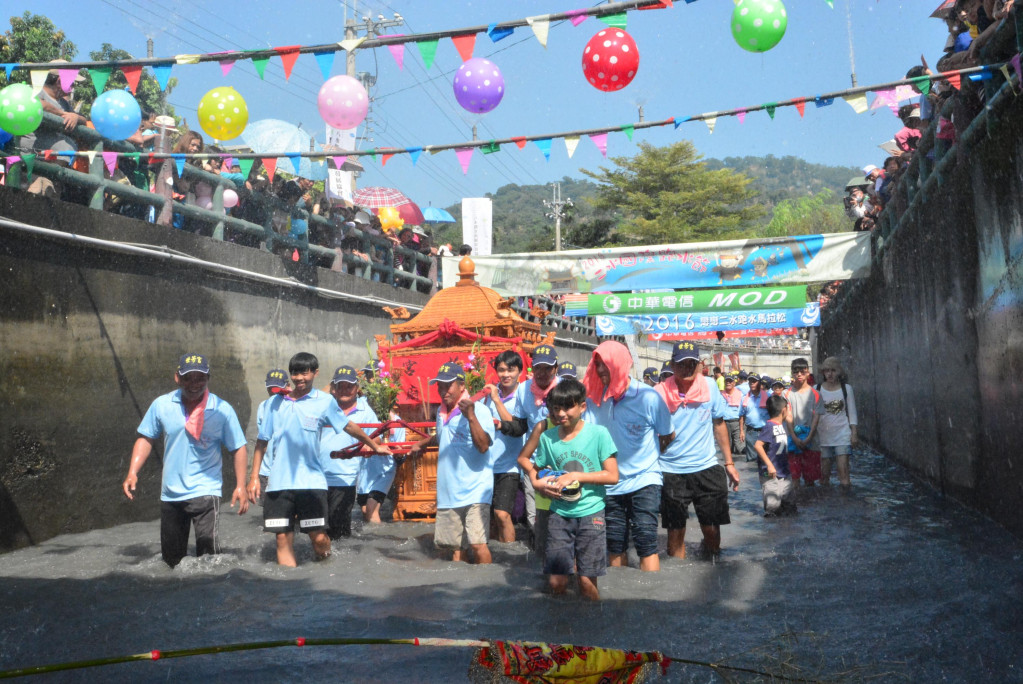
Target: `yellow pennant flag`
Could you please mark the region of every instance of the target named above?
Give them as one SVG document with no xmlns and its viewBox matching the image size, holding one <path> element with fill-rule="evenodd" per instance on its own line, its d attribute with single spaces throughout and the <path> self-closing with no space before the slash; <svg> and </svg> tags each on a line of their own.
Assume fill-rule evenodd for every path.
<svg viewBox="0 0 1023 684">
<path fill-rule="evenodd" d="M 338 43 L 341 48 L 349 52 L 353 51 L 355 49 L 363 42 L 368 38 L 364 36 L 359 38 L 346 39 Z"/>
<path fill-rule="evenodd" d="M 526 20 L 533 31 L 536 37 L 542 46 L 546 49 L 549 29 L 549 15 L 541 15 L 539 16 L 527 17 Z"/>
<path fill-rule="evenodd" d="M 716 125 L 717 117 L 711 117 L 704 119 L 704 121 L 708 128 L 709 134 L 713 134 Z"/>
<path fill-rule="evenodd" d="M 175 62 L 178 64 L 198 64 L 200 59 L 201 55 L 197 54 L 180 54 L 175 56 Z"/>
<path fill-rule="evenodd" d="M 843 98 L 853 109 L 858 115 L 868 110 L 868 102 L 866 93 L 859 93 L 861 94 L 848 95 L 844 95 Z"/>
<path fill-rule="evenodd" d="M 30 76 L 33 92 L 33 94 L 37 96 L 42 90 L 49 71 L 43 70 L 30 70 Z"/>
<path fill-rule="evenodd" d="M 571 136 L 563 138 L 564 140 L 568 157 L 571 158 L 573 155 L 579 143 L 580 138 L 577 136 Z"/>
</svg>

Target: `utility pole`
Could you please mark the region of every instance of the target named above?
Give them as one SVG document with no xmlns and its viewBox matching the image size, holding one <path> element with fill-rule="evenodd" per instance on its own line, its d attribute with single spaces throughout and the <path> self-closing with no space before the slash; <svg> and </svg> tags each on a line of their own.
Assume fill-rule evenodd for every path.
<svg viewBox="0 0 1023 684">
<path fill-rule="evenodd" d="M 545 215 L 546 218 L 555 220 L 555 252 L 560 252 L 562 247 L 561 234 L 561 221 L 566 215 L 564 211 L 565 208 L 575 206 L 570 198 L 562 200 L 561 191 L 561 184 L 558 182 L 552 183 L 553 189 L 552 201 L 544 200 L 543 205 L 549 210 Z"/>
<path fill-rule="evenodd" d="M 385 19 L 383 15 L 379 15 L 375 21 L 370 16 L 361 16 L 362 24 L 356 24 L 356 18 L 346 19 L 345 40 L 356 39 L 358 31 L 366 31 L 366 38 L 372 38 L 380 35 L 380 31 L 390 27 L 404 25 L 404 20 L 400 14 L 395 11 L 393 19 Z M 357 78 L 355 51 L 351 50 L 347 52 L 346 69 L 346 75 Z"/>
</svg>

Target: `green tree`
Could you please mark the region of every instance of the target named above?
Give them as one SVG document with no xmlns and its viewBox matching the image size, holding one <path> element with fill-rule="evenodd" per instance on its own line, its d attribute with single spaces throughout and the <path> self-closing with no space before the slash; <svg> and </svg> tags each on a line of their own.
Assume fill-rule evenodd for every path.
<svg viewBox="0 0 1023 684">
<path fill-rule="evenodd" d="M 764 213 L 763 207 L 754 202 L 757 192 L 749 187 L 751 179 L 730 169 L 709 170 L 691 142 L 681 141 L 666 147 L 656 147 L 646 143 L 639 143 L 640 152 L 633 157 L 617 157 L 610 159 L 618 168 L 612 169 L 601 167 L 599 172 L 581 171 L 599 184 L 595 207 L 606 212 L 620 212 L 623 218 L 619 226 L 619 232 L 625 240 L 646 244 L 726 239 L 736 236 Z"/>
<path fill-rule="evenodd" d="M 825 189 L 812 196 L 795 199 L 785 199 L 774 207 L 771 220 L 761 233 L 765 236 L 770 237 L 838 232 L 849 231 L 852 227 L 851 222 L 845 215 L 842 205 L 833 203 L 835 192 Z"/>
<path fill-rule="evenodd" d="M 158 82 L 149 69 L 142 70 L 135 96 L 141 108 L 151 110 L 159 114 L 174 115 L 173 107 L 167 104 L 165 99 L 179 82 L 176 78 L 169 78 L 166 92 L 161 92 Z M 75 101 L 82 103 L 81 113 L 87 117 L 90 113 L 92 104 L 98 96 L 90 79 L 73 86 Z M 114 48 L 110 43 L 103 43 L 100 50 L 90 52 L 90 60 L 98 62 L 128 60 L 133 59 L 132 55 L 125 50 Z M 121 70 L 114 68 L 108 80 L 104 90 L 124 89 L 128 86 L 127 79 Z"/>
<path fill-rule="evenodd" d="M 63 31 L 58 30 L 49 18 L 26 11 L 21 17 L 10 17 L 10 30 L 0 35 L 0 63 L 39 63 L 62 59 L 71 61 L 77 53 L 77 46 L 67 39 Z M 14 83 L 30 81 L 29 71 L 21 69 L 13 71 L 10 81 Z M 5 70 L 0 70 L 0 87 L 8 85 Z"/>
</svg>

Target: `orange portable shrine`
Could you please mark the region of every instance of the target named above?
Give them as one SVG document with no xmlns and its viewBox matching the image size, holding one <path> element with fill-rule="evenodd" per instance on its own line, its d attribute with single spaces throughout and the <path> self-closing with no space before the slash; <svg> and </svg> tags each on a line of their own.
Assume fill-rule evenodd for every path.
<svg viewBox="0 0 1023 684">
<path fill-rule="evenodd" d="M 504 299 L 497 292 L 476 283 L 473 260 L 466 256 L 459 263 L 459 280 L 455 286 L 438 291 L 414 319 L 390 325 L 391 338 L 377 334 L 378 354 L 385 368 L 400 369 L 402 390 L 397 399 L 397 414 L 407 422 L 433 421 L 440 402 L 435 386 L 428 383 L 443 363 L 456 362 L 461 365 L 470 364 L 470 355 L 481 358 L 487 382 L 496 382 L 497 378 L 491 366 L 492 357 L 511 348 L 523 357 L 523 368 L 528 367 L 528 356 L 539 344 L 554 344 L 554 331 L 541 336 L 539 323 L 527 321 L 512 309 L 513 299 Z M 396 478 L 395 518 L 399 520 L 414 518 L 432 520 L 436 513 L 436 488 L 437 452 L 434 446 L 421 457 L 408 459 L 399 467 Z M 408 316 L 407 312 L 387 308 L 393 318 Z"/>
</svg>

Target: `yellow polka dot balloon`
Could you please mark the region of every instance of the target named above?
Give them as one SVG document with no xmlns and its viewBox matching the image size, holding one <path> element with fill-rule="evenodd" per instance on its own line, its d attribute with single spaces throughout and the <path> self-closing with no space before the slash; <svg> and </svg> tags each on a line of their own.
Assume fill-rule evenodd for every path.
<svg viewBox="0 0 1023 684">
<path fill-rule="evenodd" d="M 248 111 L 246 102 L 238 92 L 232 88 L 224 86 L 215 88 L 206 93 L 199 102 L 198 115 L 200 125 L 205 132 L 216 140 L 230 140 L 239 136 L 246 127 L 248 120 Z"/>
</svg>

